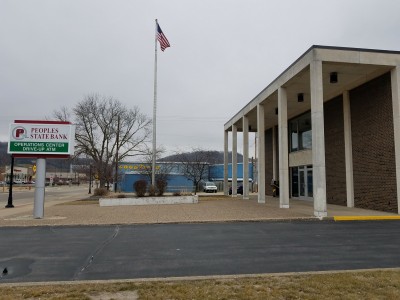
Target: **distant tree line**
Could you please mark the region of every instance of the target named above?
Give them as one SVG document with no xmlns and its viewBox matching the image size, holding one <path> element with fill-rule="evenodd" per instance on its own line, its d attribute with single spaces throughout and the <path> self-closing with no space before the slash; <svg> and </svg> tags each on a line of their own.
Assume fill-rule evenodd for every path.
<svg viewBox="0 0 400 300">
<path fill-rule="evenodd" d="M 207 157 L 208 161 L 207 162 L 211 164 L 224 164 L 224 152 L 220 151 L 212 150 L 204 150 L 197 148 L 195 148 L 190 151 L 186 152 L 178 152 L 172 155 L 164 157 L 159 159 L 159 161 L 166 162 L 179 162 L 182 160 L 182 156 L 189 160 L 195 161 L 198 156 L 201 155 L 204 157 Z M 243 155 L 239 153 L 237 155 L 237 162 L 242 164 L 243 160 Z M 230 150 L 228 153 L 228 161 L 231 162 L 232 158 L 232 153 Z"/>
</svg>

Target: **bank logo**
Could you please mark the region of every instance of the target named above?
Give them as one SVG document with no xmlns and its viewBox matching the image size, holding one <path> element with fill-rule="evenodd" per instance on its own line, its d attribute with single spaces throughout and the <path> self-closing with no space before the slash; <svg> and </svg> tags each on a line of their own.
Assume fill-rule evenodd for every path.
<svg viewBox="0 0 400 300">
<path fill-rule="evenodd" d="M 13 128 L 12 134 L 13 138 L 17 140 L 22 140 L 27 136 L 27 132 L 25 128 L 21 126 L 20 126 Z"/>
</svg>

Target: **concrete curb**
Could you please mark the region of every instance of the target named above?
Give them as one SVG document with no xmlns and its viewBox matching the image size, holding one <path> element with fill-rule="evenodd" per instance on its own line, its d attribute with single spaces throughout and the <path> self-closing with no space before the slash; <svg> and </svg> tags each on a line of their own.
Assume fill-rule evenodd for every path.
<svg viewBox="0 0 400 300">
<path fill-rule="evenodd" d="M 334 221 L 369 221 L 376 220 L 374 221 L 393 220 L 400 220 L 400 216 L 335 216 L 333 217 Z"/>
<path fill-rule="evenodd" d="M 366 272 L 389 271 L 400 271 L 400 268 L 377 268 L 373 269 L 365 269 L 343 270 L 315 271 L 294 272 L 274 273 L 243 274 L 219 275 L 190 276 L 176 277 L 158 277 L 144 278 L 122 279 L 96 280 L 59 281 L 32 282 L 4 283 L 0 282 L 0 287 L 21 287 L 51 285 L 49 286 L 62 285 L 98 284 L 130 283 L 157 282 L 170 282 L 206 280 L 225 280 L 247 278 L 265 278 L 276 277 L 299 276 L 315 275 L 334 274 L 357 273 Z"/>
<path fill-rule="evenodd" d="M 315 217 L 295 217 L 291 218 L 281 218 L 259 219 L 240 219 L 218 220 L 201 220 L 179 221 L 158 221 L 146 223 L 137 222 L 125 223 L 112 222 L 108 223 L 77 224 L 28 224 L 30 225 L 22 224 L 16 224 L 4 225 L 0 226 L 0 227 L 5 228 L 37 227 L 90 227 L 113 226 L 118 226 L 122 227 L 127 226 L 135 226 L 158 225 L 185 224 L 210 224 L 233 223 L 281 223 L 304 222 L 334 222 L 333 218 L 327 217 L 322 219 Z"/>
</svg>

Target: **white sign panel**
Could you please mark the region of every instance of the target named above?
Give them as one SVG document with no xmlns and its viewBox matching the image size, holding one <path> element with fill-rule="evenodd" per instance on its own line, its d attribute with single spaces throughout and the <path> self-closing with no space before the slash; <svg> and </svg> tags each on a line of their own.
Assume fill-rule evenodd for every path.
<svg viewBox="0 0 400 300">
<path fill-rule="evenodd" d="M 74 150 L 74 145 L 75 129 L 73 125 L 69 124 L 61 124 L 54 122 L 42 122 L 45 124 L 37 123 L 14 123 L 10 125 L 10 132 L 8 148 L 8 153 L 13 154 L 35 154 L 52 155 L 50 154 L 59 155 L 72 155 Z"/>
</svg>

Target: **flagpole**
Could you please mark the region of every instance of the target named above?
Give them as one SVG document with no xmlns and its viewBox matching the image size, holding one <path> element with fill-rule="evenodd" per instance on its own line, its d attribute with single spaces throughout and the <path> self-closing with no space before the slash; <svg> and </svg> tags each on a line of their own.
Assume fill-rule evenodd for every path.
<svg viewBox="0 0 400 300">
<path fill-rule="evenodd" d="M 157 19 L 155 19 L 155 54 L 154 75 L 154 92 L 153 113 L 153 132 L 152 153 L 152 175 L 151 182 L 154 187 L 155 185 L 155 181 L 156 159 L 156 122 L 157 100 Z"/>
</svg>

